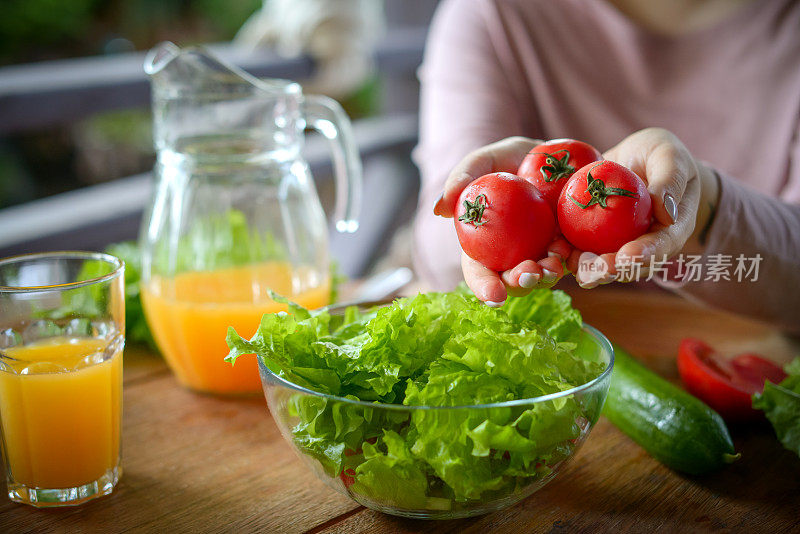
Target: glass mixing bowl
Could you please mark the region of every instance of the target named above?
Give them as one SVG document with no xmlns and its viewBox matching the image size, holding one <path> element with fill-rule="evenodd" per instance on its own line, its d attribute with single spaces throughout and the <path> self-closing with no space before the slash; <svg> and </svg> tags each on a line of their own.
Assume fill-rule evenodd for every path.
<svg viewBox="0 0 800 534">
<path fill-rule="evenodd" d="M 372 403 L 311 391 L 276 376 L 259 360 L 260 375 L 268 406 L 284 438 L 324 483 L 369 508 L 397 516 L 430 519 L 449 519 L 480 515 L 510 506 L 526 498 L 556 477 L 586 439 L 598 418 L 608 392 L 614 357 L 612 345 L 604 335 L 590 325 L 584 325 L 576 351 L 582 358 L 603 364 L 605 368 L 600 375 L 580 386 L 554 394 L 493 404 L 450 407 L 418 406 Z M 405 432 L 419 429 L 443 428 L 454 423 L 473 429 L 488 421 L 501 424 L 521 418 L 529 420 L 529 425 L 537 425 L 529 441 L 535 460 L 514 474 L 505 466 L 503 475 L 493 478 L 489 488 L 477 495 L 456 495 L 451 487 L 430 468 L 422 478 L 400 458 L 389 468 L 382 464 L 384 471 L 369 469 L 368 480 L 360 481 L 359 465 L 368 461 L 375 448 L 365 443 L 362 451 L 346 448 L 347 425 L 362 418 L 365 423 L 382 425 L 384 429 Z M 460 474 L 474 475 L 468 470 L 485 470 L 487 476 L 497 472 L 496 467 L 509 459 L 508 454 L 469 443 L 459 443 L 443 438 L 438 445 L 443 450 L 440 468 L 457 479 Z M 313 439 L 314 432 L 342 435 L 345 462 L 334 467 Z"/>
</svg>

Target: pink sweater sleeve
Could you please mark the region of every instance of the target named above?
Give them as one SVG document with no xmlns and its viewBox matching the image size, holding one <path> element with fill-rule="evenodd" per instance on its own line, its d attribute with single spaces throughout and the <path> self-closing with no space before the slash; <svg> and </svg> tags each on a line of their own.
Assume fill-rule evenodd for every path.
<svg viewBox="0 0 800 534">
<path fill-rule="evenodd" d="M 730 256 L 729 280 L 703 280 L 681 284 L 677 292 L 712 305 L 765 320 L 790 331 L 800 332 L 800 126 L 793 70 L 783 64 L 796 64 L 797 36 L 793 19 L 776 31 L 783 14 L 760 10 L 757 26 L 745 17 L 734 27 L 723 26 L 715 34 L 725 46 L 711 40 L 663 51 L 662 41 L 649 38 L 602 3 L 579 0 L 443 0 L 433 20 L 421 73 L 420 143 L 413 156 L 421 171 L 422 186 L 414 230 L 416 271 L 431 289 L 448 290 L 461 278 L 460 252 L 452 220 L 435 217 L 431 211 L 451 169 L 470 151 L 508 136 L 549 137 L 573 136 L 605 149 L 637 129 L 658 124 L 677 133 L 695 154 L 741 173 L 740 181 L 721 172 L 721 196 L 702 262 L 706 266 L 719 255 Z M 752 79 L 774 79 L 785 95 L 777 112 L 758 85 L 739 84 L 731 95 L 714 68 L 742 64 L 743 57 L 752 59 L 745 65 Z M 738 257 L 761 257 L 757 281 L 737 281 L 734 273 Z M 749 32 L 763 45 L 758 54 L 739 55 L 740 36 Z M 672 84 L 655 83 L 664 77 L 664 65 L 684 65 Z M 754 150 L 769 162 L 756 164 L 742 153 L 742 146 Z M 592 72 L 592 84 L 572 83 L 586 72 Z M 573 29 L 577 32 L 570 48 L 561 39 Z M 653 56 L 662 59 L 662 63 L 648 61 Z M 723 127 L 726 135 L 715 135 Z"/>
<path fill-rule="evenodd" d="M 503 46 L 502 41 L 494 42 L 492 36 L 501 36 L 507 33 L 498 28 L 490 29 L 489 24 L 504 24 L 490 2 L 482 2 L 477 6 L 471 2 L 446 1 L 439 8 L 431 26 L 420 76 L 422 83 L 420 118 L 420 142 L 414 153 L 414 158 L 421 171 L 422 184 L 414 230 L 415 268 L 425 284 L 432 289 L 449 290 L 461 278 L 460 251 L 452 220 L 434 216 L 432 210 L 451 169 L 472 150 L 509 136 L 521 135 L 526 129 L 519 110 L 526 91 L 520 85 L 525 81 L 508 70 L 512 65 L 504 64 L 496 50 L 496 46 Z"/>
<path fill-rule="evenodd" d="M 678 284 L 676 291 L 684 296 L 697 299 L 717 307 L 759 319 L 794 333 L 800 333 L 800 204 L 800 161 L 796 161 L 794 175 L 787 184 L 781 199 L 767 196 L 719 172 L 721 191 L 717 212 L 709 232 L 703 257 L 699 262 L 703 267 L 701 280 Z M 731 263 L 726 268 L 729 280 L 712 276 L 708 266 L 716 262 L 721 265 L 723 261 Z M 741 270 L 737 273 L 737 264 Z"/>
</svg>

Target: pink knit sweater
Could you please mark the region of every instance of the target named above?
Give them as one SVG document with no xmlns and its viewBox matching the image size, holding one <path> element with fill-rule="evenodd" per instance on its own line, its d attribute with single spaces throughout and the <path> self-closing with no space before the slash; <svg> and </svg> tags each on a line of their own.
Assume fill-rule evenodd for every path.
<svg viewBox="0 0 800 534">
<path fill-rule="evenodd" d="M 589 142 L 603 151 L 634 131 L 650 126 L 667 128 L 679 136 L 695 157 L 715 167 L 721 179 L 721 199 L 707 241 L 705 259 L 718 254 L 749 257 L 761 256 L 757 281 L 707 280 L 686 283 L 678 291 L 716 306 L 764 319 L 792 331 L 800 331 L 800 2 L 789 0 L 757 0 L 713 28 L 672 37 L 656 35 L 633 23 L 607 2 L 599 0 L 445 0 L 434 18 L 420 75 L 422 83 L 420 143 L 414 154 L 424 179 L 415 229 L 416 267 L 423 280 L 434 289 L 451 289 L 461 278 L 460 251 L 451 220 L 433 216 L 432 208 L 452 167 L 471 150 L 514 134 L 543 139 L 569 137 Z"/>
</svg>

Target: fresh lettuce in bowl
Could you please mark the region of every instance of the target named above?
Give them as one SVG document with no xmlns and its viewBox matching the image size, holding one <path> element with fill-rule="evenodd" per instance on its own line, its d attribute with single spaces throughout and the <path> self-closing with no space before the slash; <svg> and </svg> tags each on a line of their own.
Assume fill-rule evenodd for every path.
<svg viewBox="0 0 800 534">
<path fill-rule="evenodd" d="M 501 309 L 488 308 L 463 288 L 449 293 L 430 293 L 397 300 L 387 306 L 365 311 L 353 306 L 338 314 L 326 309 L 312 312 L 291 303 L 289 313 L 265 315 L 256 334 L 248 341 L 229 329 L 230 363 L 245 354 L 258 355 L 267 399 L 276 422 L 289 440 L 325 481 L 366 505 L 386 512 L 415 517 L 457 517 L 486 512 L 518 501 L 551 479 L 584 439 L 597 418 L 607 391 L 612 358 L 610 345 L 601 334 L 584 325 L 567 295 L 559 291 L 535 291 L 527 297 L 512 299 Z"/>
</svg>

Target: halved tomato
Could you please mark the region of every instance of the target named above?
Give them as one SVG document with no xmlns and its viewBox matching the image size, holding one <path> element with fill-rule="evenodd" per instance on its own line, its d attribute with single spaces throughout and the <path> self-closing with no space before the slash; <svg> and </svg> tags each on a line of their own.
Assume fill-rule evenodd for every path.
<svg viewBox="0 0 800 534">
<path fill-rule="evenodd" d="M 763 412 L 752 409 L 752 394 L 763 391 L 765 380 L 775 383 L 781 382 L 787 375 L 780 366 L 756 354 L 746 353 L 729 360 L 716 353 L 712 347 L 698 339 L 688 338 L 681 341 L 678 354 L 678 369 L 682 380 L 688 391 L 703 401 L 720 414 L 726 421 L 737 422 L 756 420 L 763 417 Z"/>
</svg>

